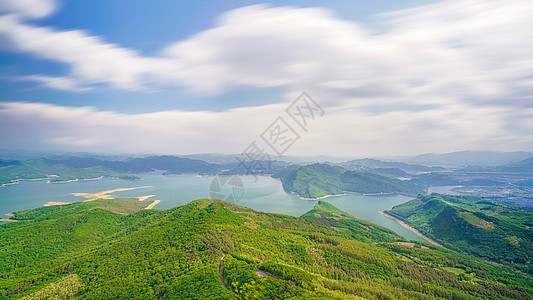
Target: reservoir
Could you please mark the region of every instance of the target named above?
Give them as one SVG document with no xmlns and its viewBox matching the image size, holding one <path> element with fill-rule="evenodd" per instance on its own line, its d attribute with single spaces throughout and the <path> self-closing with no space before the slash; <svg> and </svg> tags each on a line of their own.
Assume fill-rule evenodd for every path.
<svg viewBox="0 0 533 300">
<path fill-rule="evenodd" d="M 17 184 L 0 187 L 0 218 L 4 218 L 4 214 L 27 209 L 37 208 L 48 202 L 73 202 L 84 201 L 84 198 L 73 196 L 72 193 L 94 193 L 121 188 L 143 187 L 137 189 L 111 193 L 114 198 L 156 195 L 147 200 L 161 200 L 154 209 L 167 209 L 182 205 L 199 198 L 210 198 L 214 176 L 201 176 L 193 174 L 187 174 L 166 176 L 156 173 L 140 174 L 143 179 L 134 181 L 106 178 L 95 180 L 85 180 L 63 183 L 47 183 L 47 180 L 22 180 Z M 298 216 L 312 209 L 318 200 L 302 200 L 298 196 L 286 193 L 283 189 L 280 180 L 269 177 L 245 175 L 238 176 L 242 183 L 239 187 L 242 194 L 236 204 L 260 211 Z M 348 193 L 346 195 L 331 197 L 322 200 L 330 203 L 354 216 L 380 225 L 388 228 L 408 239 L 422 241 L 422 239 L 393 220 L 378 213 L 390 209 L 394 206 L 409 201 L 412 197 L 397 195 L 390 195 L 368 196 L 358 194 Z M 232 193 L 232 186 L 222 186 L 222 194 Z"/>
</svg>

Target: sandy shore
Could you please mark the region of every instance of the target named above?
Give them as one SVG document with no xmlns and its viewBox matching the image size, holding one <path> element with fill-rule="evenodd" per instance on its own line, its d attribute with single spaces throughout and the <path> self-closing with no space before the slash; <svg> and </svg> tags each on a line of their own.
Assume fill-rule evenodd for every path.
<svg viewBox="0 0 533 300">
<path fill-rule="evenodd" d="M 0 222 L 16 222 L 19 220 L 9 219 L 2 218 L 1 217 Z"/>
<path fill-rule="evenodd" d="M 298 196 L 300 198 L 298 199 L 314 201 L 327 198 L 329 197 L 342 196 L 346 195 L 345 193 L 339 194 L 330 195 L 326 195 L 321 197 L 315 198 L 306 198 L 299 195 L 298 193 L 294 192 L 290 192 L 284 191 L 289 194 L 294 194 Z"/>
<path fill-rule="evenodd" d="M 331 197 L 342 196 L 347 195 L 344 193 L 342 194 L 326 195 L 321 197 L 315 198 L 308 198 L 302 197 L 298 195 L 299 198 L 303 200 L 310 200 L 314 201 L 327 198 Z"/>
<path fill-rule="evenodd" d="M 68 202 L 59 202 L 49 201 L 51 202 L 47 202 L 46 204 L 43 204 L 43 206 L 48 206 L 61 205 L 72 204 Z"/>
<path fill-rule="evenodd" d="M 444 248 L 444 247 L 431 239 L 420 233 L 419 231 L 412 227 L 406 224 L 406 223 L 399 219 L 395 217 L 380 211 L 377 212 L 398 222 L 401 226 L 411 231 L 431 244 Z"/>
<path fill-rule="evenodd" d="M 153 186 L 140 186 L 142 187 L 124 188 L 119 188 L 111 190 L 99 192 L 97 193 L 72 193 L 72 195 L 82 197 L 88 200 L 84 200 L 86 201 L 91 201 L 97 199 L 105 198 L 106 199 L 113 199 L 113 198 L 110 194 L 114 193 L 115 192 L 133 190 L 143 188 L 148 188 Z"/>
<path fill-rule="evenodd" d="M 7 218 L 0 218 L 0 222 L 14 222 L 18 221 L 18 220 Z M 14 217 L 14 214 L 10 213 L 6 213 L 5 215 L 9 217 Z"/>
<path fill-rule="evenodd" d="M 159 203 L 160 203 L 160 200 L 154 200 L 151 204 L 146 207 L 145 209 L 151 209 Z"/>
<path fill-rule="evenodd" d="M 147 196 L 143 196 L 137 197 L 139 201 L 144 201 L 149 198 L 156 196 L 154 195 L 145 195 Z"/>
</svg>

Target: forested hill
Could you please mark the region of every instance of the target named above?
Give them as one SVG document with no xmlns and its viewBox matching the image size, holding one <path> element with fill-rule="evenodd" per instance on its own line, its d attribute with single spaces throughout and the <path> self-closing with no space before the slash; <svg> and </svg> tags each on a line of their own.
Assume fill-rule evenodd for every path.
<svg viewBox="0 0 533 300">
<path fill-rule="evenodd" d="M 474 255 L 496 262 L 511 266 L 533 275 L 533 211 L 529 209 L 512 207 L 495 203 L 474 197 L 435 195 L 421 195 L 411 201 L 394 207 L 388 213 L 401 219 L 421 232 L 445 246 L 454 250 Z"/>
<path fill-rule="evenodd" d="M 165 211 L 145 210 L 129 205 L 130 200 L 112 199 L 41 208 L 14 214 L 21 221 L 0 225 L 0 298 L 49 299 L 347 299 L 362 297 L 370 299 L 481 299 L 494 298 L 531 299 L 533 284 L 530 278 L 488 264 L 475 258 L 455 253 L 423 243 L 407 243 L 395 234 L 374 224 L 358 220 L 322 201 L 300 218 L 254 211 L 218 200 L 204 199 Z"/>
<path fill-rule="evenodd" d="M 281 179 L 285 191 L 295 193 L 304 198 L 318 198 L 330 195 L 340 194 L 346 191 L 371 194 L 376 193 L 403 193 L 416 195 L 425 191 L 425 187 L 419 183 L 408 181 L 403 181 L 397 178 L 396 172 L 391 172 L 390 169 L 379 169 L 376 171 L 350 171 L 338 166 L 318 163 L 294 168 L 289 171 L 274 175 Z"/>
</svg>

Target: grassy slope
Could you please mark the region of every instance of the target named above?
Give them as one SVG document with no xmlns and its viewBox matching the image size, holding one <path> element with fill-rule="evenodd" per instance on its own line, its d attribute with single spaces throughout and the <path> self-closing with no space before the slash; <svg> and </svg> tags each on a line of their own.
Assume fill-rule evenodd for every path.
<svg viewBox="0 0 533 300">
<path fill-rule="evenodd" d="M 83 288 L 75 295 L 80 299 L 301 299 L 355 299 L 359 296 L 372 299 L 392 297 L 399 298 L 461 298 L 465 299 L 509 297 L 527 299 L 533 288 L 532 283 L 525 278 L 485 264 L 473 258 L 430 247 L 426 249 L 403 246 L 388 242 L 401 239 L 391 232 L 376 225 L 355 219 L 323 201 L 301 218 L 258 212 L 217 200 L 196 200 L 186 205 L 165 211 L 143 210 L 127 215 L 120 215 L 82 203 L 42 210 L 38 213 L 25 212 L 29 220 L 0 226 L 1 259 L 0 264 L 0 292 L 14 298 L 50 289 L 52 282 L 57 286 L 69 276 L 75 274 Z M 223 255 L 224 259 L 223 277 L 230 286 L 230 290 L 224 288 L 218 277 L 220 259 Z M 259 277 L 254 273 L 258 268 L 278 278 Z"/>
<path fill-rule="evenodd" d="M 445 196 L 433 196 L 421 195 L 413 200 L 395 207 L 388 213 L 400 218 L 430 237 L 447 247 L 465 253 L 472 254 L 496 262 L 514 266 L 533 275 L 532 264 L 531 260 L 533 255 L 533 211 L 527 209 L 511 207 L 494 203 L 473 197 Z"/>
</svg>

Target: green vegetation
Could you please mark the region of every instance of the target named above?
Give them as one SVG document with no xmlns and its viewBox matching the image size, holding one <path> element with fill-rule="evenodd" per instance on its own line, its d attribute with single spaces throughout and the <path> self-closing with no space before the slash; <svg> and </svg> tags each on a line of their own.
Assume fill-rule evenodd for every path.
<svg viewBox="0 0 533 300">
<path fill-rule="evenodd" d="M 404 181 L 374 173 L 368 172 L 362 172 L 348 171 L 342 174 L 341 179 L 345 190 L 348 191 L 363 193 L 406 193 L 415 195 L 424 191 L 426 189 L 422 186 L 408 181 Z"/>
<path fill-rule="evenodd" d="M 365 242 L 394 242 L 400 239 L 393 231 L 370 222 L 356 218 L 328 203 L 320 200 L 314 207 L 313 209 L 300 216 L 307 219 L 311 222 L 318 225 L 324 225 L 333 227 L 354 239 Z M 320 239 L 319 235 L 312 238 Z"/>
<path fill-rule="evenodd" d="M 451 249 L 464 253 L 470 254 L 512 267 L 533 275 L 533 265 L 531 260 L 533 255 L 533 211 L 526 209 L 507 206 L 490 202 L 480 198 L 442 195 L 419 195 L 416 199 L 397 206 L 387 213 L 396 216 L 417 229 L 422 233 Z"/>
<path fill-rule="evenodd" d="M 56 282 L 50 284 L 44 288 L 30 295 L 20 298 L 23 300 L 29 300 L 52 299 L 71 299 L 81 290 L 83 286 L 80 282 L 79 278 L 76 274 L 72 274 L 60 279 Z"/>
<path fill-rule="evenodd" d="M 343 193 L 342 184 L 339 176 L 345 171 L 342 168 L 325 164 L 312 164 L 295 169 L 284 176 L 280 178 L 282 182 L 285 191 L 290 192 L 297 193 L 299 196 L 307 198 L 317 198 L 325 196 Z"/>
<path fill-rule="evenodd" d="M 112 177 L 131 180 L 138 180 L 140 177 L 129 174 L 118 172 L 108 167 L 102 165 L 90 166 L 86 167 L 70 166 L 61 161 L 42 158 L 28 160 L 7 165 L 0 165 L 0 184 L 11 183 L 21 179 L 47 179 L 50 175 L 50 182 L 56 183 L 80 179 L 92 179 L 102 177 Z"/>
<path fill-rule="evenodd" d="M 413 173 L 424 172 L 439 171 L 445 168 L 432 166 L 432 167 L 422 165 L 402 163 L 403 162 L 396 162 L 382 161 L 374 159 L 368 158 L 362 159 L 357 159 L 341 163 L 340 165 L 345 168 L 351 170 L 362 171 L 366 171 L 378 169 L 395 169 L 399 170 L 403 172 Z"/>
<path fill-rule="evenodd" d="M 355 218 L 322 201 L 312 210 L 298 218 L 276 214 L 264 213 L 212 199 L 195 200 L 186 205 L 163 211 L 133 209 L 131 200 L 112 199 L 41 208 L 14 214 L 21 221 L 0 226 L 0 297 L 36 299 L 44 297 L 87 299 L 387 299 L 395 298 L 402 299 L 499 299 L 503 298 L 530 299 L 533 289 L 531 278 L 486 263 L 479 259 L 422 243 L 414 243 L 412 247 L 398 244 L 403 239 L 387 229 Z M 120 214 L 101 208 L 114 207 Z M 258 269 L 269 276 L 257 276 Z"/>
<path fill-rule="evenodd" d="M 315 164 L 294 168 L 289 172 L 284 172 L 279 176 L 286 191 L 296 193 L 301 197 L 310 198 L 318 198 L 330 195 L 340 194 L 346 191 L 362 193 L 398 193 L 417 194 L 426 190 L 422 185 L 408 181 L 404 181 L 397 179 L 390 173 L 397 174 L 399 170 L 395 171 L 379 169 L 377 172 L 370 172 L 348 171 L 340 167 L 317 163 Z"/>
</svg>

